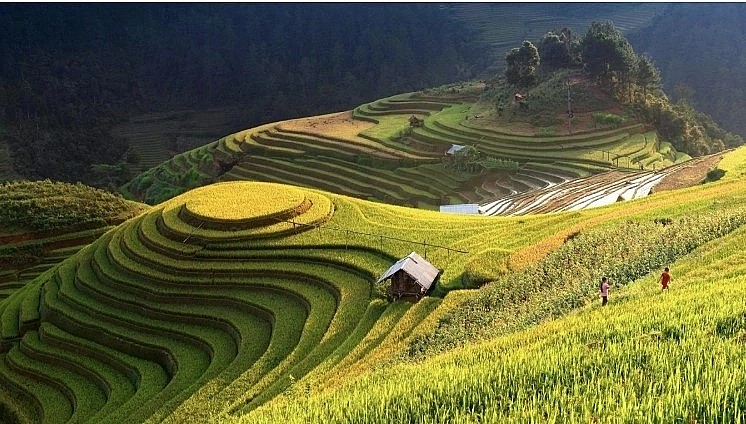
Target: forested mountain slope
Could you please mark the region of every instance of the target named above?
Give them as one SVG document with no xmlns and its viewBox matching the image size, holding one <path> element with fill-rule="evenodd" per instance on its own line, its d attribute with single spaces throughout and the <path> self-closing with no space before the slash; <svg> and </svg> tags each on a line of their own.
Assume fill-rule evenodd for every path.
<svg viewBox="0 0 746 424">
<path fill-rule="evenodd" d="M 746 36 L 746 5 L 739 3 L 676 3 L 669 6 L 665 13 L 659 14 L 649 26 L 629 35 L 629 39 L 636 49 L 651 56 L 661 71 L 664 87 L 674 101 L 683 101 L 712 116 L 724 129 L 746 136 L 746 122 L 743 111 L 746 104 Z"/>
<path fill-rule="evenodd" d="M 536 40 L 549 30 L 557 31 L 566 26 L 581 36 L 594 21 L 612 21 L 617 28 L 626 34 L 634 32 L 649 25 L 653 19 L 665 10 L 667 3 L 596 3 L 592 5 L 580 3 L 503 3 L 499 2 L 485 3 L 463 3 L 451 3 L 444 6 L 455 21 L 460 23 L 463 27 L 475 32 L 479 39 L 489 46 L 487 53 L 492 59 L 490 63 L 493 72 L 501 70 L 504 66 L 504 55 L 514 46 L 525 40 Z"/>
<path fill-rule="evenodd" d="M 16 172 L 27 178 L 45 178 L 101 184 L 103 177 L 89 168 L 94 163 L 118 164 L 128 147 L 125 137 L 111 137 L 110 130 L 116 124 L 141 113 L 234 107 L 241 113 L 213 132 L 214 137 L 240 129 L 242 125 L 346 109 L 375 98 L 472 77 L 484 64 L 481 43 L 457 25 L 435 4 L 206 4 L 5 4 L 0 5 L 0 134 L 0 145 L 8 144 Z M 165 130 L 159 143 L 169 145 L 169 132 Z M 115 169 L 115 177 L 127 179 Z"/>
</svg>

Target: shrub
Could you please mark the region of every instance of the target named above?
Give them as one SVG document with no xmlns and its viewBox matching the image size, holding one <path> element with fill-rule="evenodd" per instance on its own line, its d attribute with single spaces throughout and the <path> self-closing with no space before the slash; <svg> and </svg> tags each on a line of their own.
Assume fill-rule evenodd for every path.
<svg viewBox="0 0 746 424">
<path fill-rule="evenodd" d="M 725 175 L 726 171 L 723 170 L 718 168 L 716 168 L 708 171 L 705 178 L 704 182 L 712 182 L 716 181 L 720 179 Z"/>
<path fill-rule="evenodd" d="M 612 127 L 617 128 L 626 121 L 626 118 L 622 116 L 610 113 L 594 113 L 592 116 L 595 123 L 599 125 Z"/>
</svg>

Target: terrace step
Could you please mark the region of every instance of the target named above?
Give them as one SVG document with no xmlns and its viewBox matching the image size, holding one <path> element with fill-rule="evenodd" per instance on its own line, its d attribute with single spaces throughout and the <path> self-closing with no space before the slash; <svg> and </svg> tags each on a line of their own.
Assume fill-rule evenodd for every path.
<svg viewBox="0 0 746 424">
<path fill-rule="evenodd" d="M 34 407 L 38 412 L 40 422 L 61 423 L 68 422 L 73 414 L 73 405 L 71 401 L 72 395 L 66 387 L 57 381 L 47 379 L 25 366 L 25 357 L 16 347 L 4 356 L 0 368 L 0 379 L 4 380 L 19 390 L 29 399 L 33 399 Z"/>
<path fill-rule="evenodd" d="M 38 333 L 35 331 L 25 334 L 19 346 L 20 351 L 28 358 L 42 365 L 37 371 L 59 381 L 64 385 L 69 388 L 74 396 L 74 411 L 72 419 L 83 421 L 104 415 L 113 408 L 117 407 L 134 393 L 134 388 L 128 384 L 125 378 L 117 378 L 117 374 L 101 364 L 94 361 L 81 362 L 76 354 L 60 350 L 41 341 Z M 122 383 L 125 385 L 116 387 L 114 383 Z M 106 378 L 112 379 L 107 382 Z M 113 403 L 108 404 L 111 399 Z"/>
<path fill-rule="evenodd" d="M 608 173 L 569 181 L 541 189 L 532 191 L 518 195 L 508 196 L 480 206 L 482 213 L 489 215 L 520 215 L 528 213 L 545 213 L 569 210 L 577 210 L 614 203 L 619 199 L 629 200 L 646 195 L 650 192 L 651 188 L 663 178 L 663 174 L 657 174 L 650 172 L 633 172 L 613 171 Z"/>
</svg>

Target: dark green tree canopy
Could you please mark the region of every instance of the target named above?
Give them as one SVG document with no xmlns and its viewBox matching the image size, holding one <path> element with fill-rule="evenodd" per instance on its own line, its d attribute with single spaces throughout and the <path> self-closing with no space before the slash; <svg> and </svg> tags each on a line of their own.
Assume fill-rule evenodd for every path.
<svg viewBox="0 0 746 424">
<path fill-rule="evenodd" d="M 638 58 L 636 78 L 637 83 L 643 90 L 643 95 L 646 95 L 648 89 L 656 89 L 661 87 L 661 77 L 660 72 L 656 67 L 650 57 L 642 55 Z"/>
<path fill-rule="evenodd" d="M 536 79 L 536 72 L 540 62 L 539 52 L 535 45 L 529 41 L 524 41 L 520 48 L 513 48 L 506 56 L 507 67 L 504 73 L 509 83 L 527 86 L 533 84 Z"/>
<path fill-rule="evenodd" d="M 627 40 L 614 26 L 612 22 L 593 22 L 589 28 L 582 42 L 582 59 L 587 71 L 593 76 L 605 79 L 608 83 L 615 76 L 624 74 L 628 75 L 633 72 L 637 64 L 637 58 L 631 45 Z"/>
<path fill-rule="evenodd" d="M 555 69 L 567 67 L 579 64 L 579 51 L 580 43 L 569 28 L 564 28 L 558 32 L 552 31 L 545 34 L 539 42 L 538 47 L 540 58 L 542 68 L 550 69 Z"/>
</svg>

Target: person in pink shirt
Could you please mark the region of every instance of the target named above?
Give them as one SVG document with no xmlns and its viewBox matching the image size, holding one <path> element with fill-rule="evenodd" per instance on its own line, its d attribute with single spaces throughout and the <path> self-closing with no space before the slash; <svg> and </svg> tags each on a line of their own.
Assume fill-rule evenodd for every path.
<svg viewBox="0 0 746 424">
<path fill-rule="evenodd" d="M 602 306 L 605 306 L 608 302 L 608 292 L 609 286 L 607 277 L 603 277 L 601 281 L 600 290 L 600 296 L 602 300 Z"/>
</svg>

